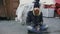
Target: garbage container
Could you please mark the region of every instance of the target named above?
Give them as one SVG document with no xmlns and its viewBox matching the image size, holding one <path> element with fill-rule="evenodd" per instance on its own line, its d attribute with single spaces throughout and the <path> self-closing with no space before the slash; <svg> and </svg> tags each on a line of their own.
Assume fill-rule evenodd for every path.
<svg viewBox="0 0 60 34">
<path fill-rule="evenodd" d="M 51 6 L 53 5 L 43 5 L 45 6 L 42 10 L 44 18 L 45 17 L 54 17 L 54 12 L 55 8 L 53 7 Z"/>
<path fill-rule="evenodd" d="M 54 9 L 43 9 L 42 13 L 43 11 L 43 16 L 46 17 L 54 17 Z"/>
</svg>

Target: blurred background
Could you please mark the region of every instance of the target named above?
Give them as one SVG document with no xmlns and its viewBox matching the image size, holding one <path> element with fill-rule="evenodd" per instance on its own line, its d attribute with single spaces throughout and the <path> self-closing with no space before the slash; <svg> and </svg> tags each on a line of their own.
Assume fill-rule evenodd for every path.
<svg viewBox="0 0 60 34">
<path fill-rule="evenodd" d="M 34 2 L 34 0 L 30 0 L 28 1 L 28 0 L 0 0 L 0 18 L 15 19 L 16 16 L 18 16 L 18 15 L 16 15 L 17 12 L 20 12 L 20 10 L 19 10 L 21 7 L 20 6 L 23 6 L 26 5 L 30 7 L 30 5 L 32 5 L 33 2 Z M 41 9 L 44 15 L 45 14 L 44 16 L 47 17 L 49 16 L 49 17 L 59 17 L 60 14 L 60 0 L 50 0 L 48 1 L 48 0 L 40 0 L 40 4 L 41 4 Z M 23 12 L 22 10 L 21 12 Z M 47 11 L 45 12 L 45 11 Z M 23 9 L 22 9 L 23 10 Z M 46 13 L 46 14 L 45 13 Z M 50 14 L 51 13 L 51 14 Z"/>
<path fill-rule="evenodd" d="M 16 14 L 16 10 L 19 4 L 19 0 L 0 0 L 0 17 L 3 18 L 7 19 L 5 18 L 10 19 L 14 19 L 16 15 L 15 12 Z"/>
<path fill-rule="evenodd" d="M 27 29 L 25 24 L 27 23 L 25 23 L 26 21 L 25 22 L 26 18 L 28 11 L 34 10 L 33 9 L 33 7 L 35 0 L 0 0 L 0 34 L 28 34 Z M 44 23 L 48 25 L 49 26 L 48 31 L 50 33 L 43 33 L 46 34 L 60 34 L 60 0 L 40 0 L 40 2 L 39 2 L 41 6 L 40 9 L 42 12 L 43 13 L 43 17 Z M 22 25 L 23 23 L 24 25 L 25 26 Z"/>
</svg>

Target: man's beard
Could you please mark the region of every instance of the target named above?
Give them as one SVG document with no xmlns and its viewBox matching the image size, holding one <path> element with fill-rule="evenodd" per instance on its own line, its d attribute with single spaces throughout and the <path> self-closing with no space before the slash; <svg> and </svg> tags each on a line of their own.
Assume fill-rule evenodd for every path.
<svg viewBox="0 0 60 34">
<path fill-rule="evenodd" d="M 40 15 L 40 11 L 38 14 L 34 13 L 34 12 L 33 10 L 33 15 L 38 16 Z"/>
</svg>

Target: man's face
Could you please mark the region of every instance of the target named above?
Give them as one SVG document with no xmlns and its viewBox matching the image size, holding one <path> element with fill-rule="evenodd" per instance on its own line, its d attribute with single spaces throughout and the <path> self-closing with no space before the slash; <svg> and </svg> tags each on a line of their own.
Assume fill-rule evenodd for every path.
<svg viewBox="0 0 60 34">
<path fill-rule="evenodd" d="M 39 8 L 35 8 L 34 11 L 35 15 L 38 15 L 39 13 Z"/>
</svg>

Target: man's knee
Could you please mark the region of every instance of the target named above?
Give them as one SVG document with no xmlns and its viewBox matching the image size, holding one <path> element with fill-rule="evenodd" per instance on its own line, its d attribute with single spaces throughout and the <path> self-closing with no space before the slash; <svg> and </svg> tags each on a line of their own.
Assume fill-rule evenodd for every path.
<svg viewBox="0 0 60 34">
<path fill-rule="evenodd" d="M 34 28 L 31 26 L 27 26 L 28 31 L 29 30 L 32 30 Z"/>
</svg>

